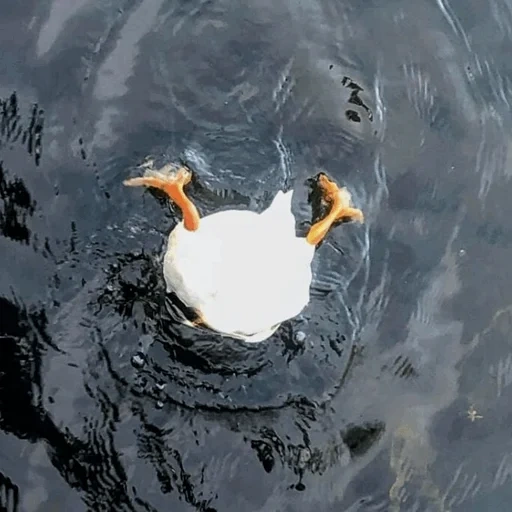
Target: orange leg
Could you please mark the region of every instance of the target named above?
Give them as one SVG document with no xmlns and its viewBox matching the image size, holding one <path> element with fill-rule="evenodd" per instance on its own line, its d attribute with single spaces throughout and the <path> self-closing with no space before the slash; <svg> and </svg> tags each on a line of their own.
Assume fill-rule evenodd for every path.
<svg viewBox="0 0 512 512">
<path fill-rule="evenodd" d="M 331 227 L 335 222 L 343 219 L 356 220 L 362 223 L 364 219 L 362 211 L 351 206 L 351 195 L 345 187 L 339 188 L 337 184 L 327 178 L 325 174 L 319 175 L 319 184 L 323 191 L 323 197 L 331 206 L 329 213 L 324 218 L 312 225 L 307 235 L 307 242 L 315 246 L 322 241 Z"/>
<path fill-rule="evenodd" d="M 152 170 L 150 165 L 144 167 L 149 167 L 145 176 L 129 179 L 122 182 L 127 186 L 147 186 L 157 188 L 165 192 L 169 197 L 180 209 L 182 213 L 185 230 L 194 231 L 198 229 L 200 217 L 197 208 L 187 196 L 184 191 L 184 186 L 188 184 L 191 180 L 192 175 L 190 170 L 186 167 L 182 167 L 173 173 L 172 166 L 167 165 L 158 170 Z"/>
</svg>

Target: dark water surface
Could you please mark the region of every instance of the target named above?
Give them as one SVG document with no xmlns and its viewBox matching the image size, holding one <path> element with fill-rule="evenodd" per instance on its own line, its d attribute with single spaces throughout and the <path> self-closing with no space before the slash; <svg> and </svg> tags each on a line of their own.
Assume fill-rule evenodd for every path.
<svg viewBox="0 0 512 512">
<path fill-rule="evenodd" d="M 271 512 L 508 511 L 512 497 L 512 202 L 511 198 L 512 4 L 511 0 L 466 0 L 258 2 L 137 0 L 120 2 L 76 0 L 10 2 L 0 1 L 0 456 L 0 510 L 40 511 L 267 511 Z M 123 188 L 121 184 L 148 155 L 159 161 L 186 159 L 197 175 L 193 196 L 203 214 L 234 206 L 262 210 L 280 188 L 295 185 L 297 220 L 304 228 L 311 219 L 307 179 L 322 169 L 350 188 L 367 224 L 338 226 L 316 253 L 312 301 L 301 317 L 287 323 L 267 342 L 253 346 L 174 326 L 169 318 L 161 267 L 166 238 L 177 217 L 166 201 L 148 192 Z"/>
</svg>

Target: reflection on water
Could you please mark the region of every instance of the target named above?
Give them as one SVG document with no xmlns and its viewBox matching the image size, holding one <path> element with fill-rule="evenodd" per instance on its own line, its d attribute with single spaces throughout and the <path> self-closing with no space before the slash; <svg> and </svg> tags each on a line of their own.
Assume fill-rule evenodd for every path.
<svg viewBox="0 0 512 512">
<path fill-rule="evenodd" d="M 508 0 L 453 2 L 359 2 L 258 3 L 139 1 L 119 4 L 53 1 L 49 4 L 23 3 L 3 15 L 0 87 L 0 247 L 4 270 L 0 277 L 0 507 L 30 511 L 74 510 L 79 511 L 244 510 L 451 511 L 508 510 L 512 464 L 510 436 L 511 324 L 509 197 L 512 6 Z M 366 215 L 366 225 L 338 225 L 315 254 L 311 303 L 299 317 L 283 325 L 269 342 L 251 346 L 177 324 L 163 283 L 162 260 L 167 234 L 177 220 L 174 209 L 158 195 L 148 192 L 135 202 L 120 184 L 147 155 L 160 162 L 183 159 L 196 171 L 192 194 L 203 215 L 229 207 L 264 210 L 278 189 L 293 187 L 298 231 L 305 230 L 318 213 L 309 180 L 322 169 L 347 186 Z"/>
</svg>

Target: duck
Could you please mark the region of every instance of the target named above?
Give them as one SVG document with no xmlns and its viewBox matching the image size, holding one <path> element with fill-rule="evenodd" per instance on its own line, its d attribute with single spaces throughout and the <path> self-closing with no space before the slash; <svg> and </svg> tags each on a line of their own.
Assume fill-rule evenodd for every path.
<svg viewBox="0 0 512 512">
<path fill-rule="evenodd" d="M 124 180 L 124 185 L 130 187 L 150 187 L 164 192 L 180 211 L 182 218 L 170 232 L 163 261 L 163 272 L 167 292 L 176 296 L 192 315 L 182 321 L 192 327 L 205 328 L 227 337 L 253 343 L 265 341 L 275 333 L 282 323 L 299 315 L 310 301 L 310 289 L 313 276 L 311 266 L 315 252 L 334 224 L 350 221 L 365 222 L 362 211 L 352 206 L 351 195 L 346 187 L 340 187 L 323 172 L 318 174 L 317 180 L 322 200 L 329 207 L 326 215 L 311 226 L 305 237 L 297 236 L 292 205 L 293 190 L 277 192 L 269 207 L 262 212 L 240 209 L 229 209 L 202 216 L 185 189 L 194 176 L 189 166 L 169 163 L 157 170 L 150 161 L 142 165 L 145 171 L 142 175 Z"/>
</svg>

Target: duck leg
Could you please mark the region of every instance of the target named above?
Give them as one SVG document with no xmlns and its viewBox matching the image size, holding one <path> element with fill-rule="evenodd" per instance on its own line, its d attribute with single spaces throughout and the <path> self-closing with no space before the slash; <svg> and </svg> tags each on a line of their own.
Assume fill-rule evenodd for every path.
<svg viewBox="0 0 512 512">
<path fill-rule="evenodd" d="M 356 220 L 362 223 L 364 219 L 362 211 L 351 206 L 351 195 L 345 187 L 339 188 L 337 184 L 330 180 L 323 172 L 318 179 L 319 184 L 322 189 L 323 199 L 331 206 L 328 214 L 322 219 L 311 226 L 306 238 L 308 243 L 315 245 L 319 244 L 324 238 L 333 224 L 337 221 L 342 220 Z"/>
<path fill-rule="evenodd" d="M 190 182 L 192 177 L 192 173 L 187 167 L 183 166 L 175 171 L 169 163 L 160 169 L 154 170 L 151 162 L 140 166 L 146 168 L 145 176 L 133 178 L 124 181 L 123 184 L 127 186 L 147 186 L 156 188 L 165 192 L 169 197 L 181 210 L 185 229 L 191 231 L 198 230 L 200 217 L 197 208 L 184 192 L 184 186 Z"/>
</svg>

